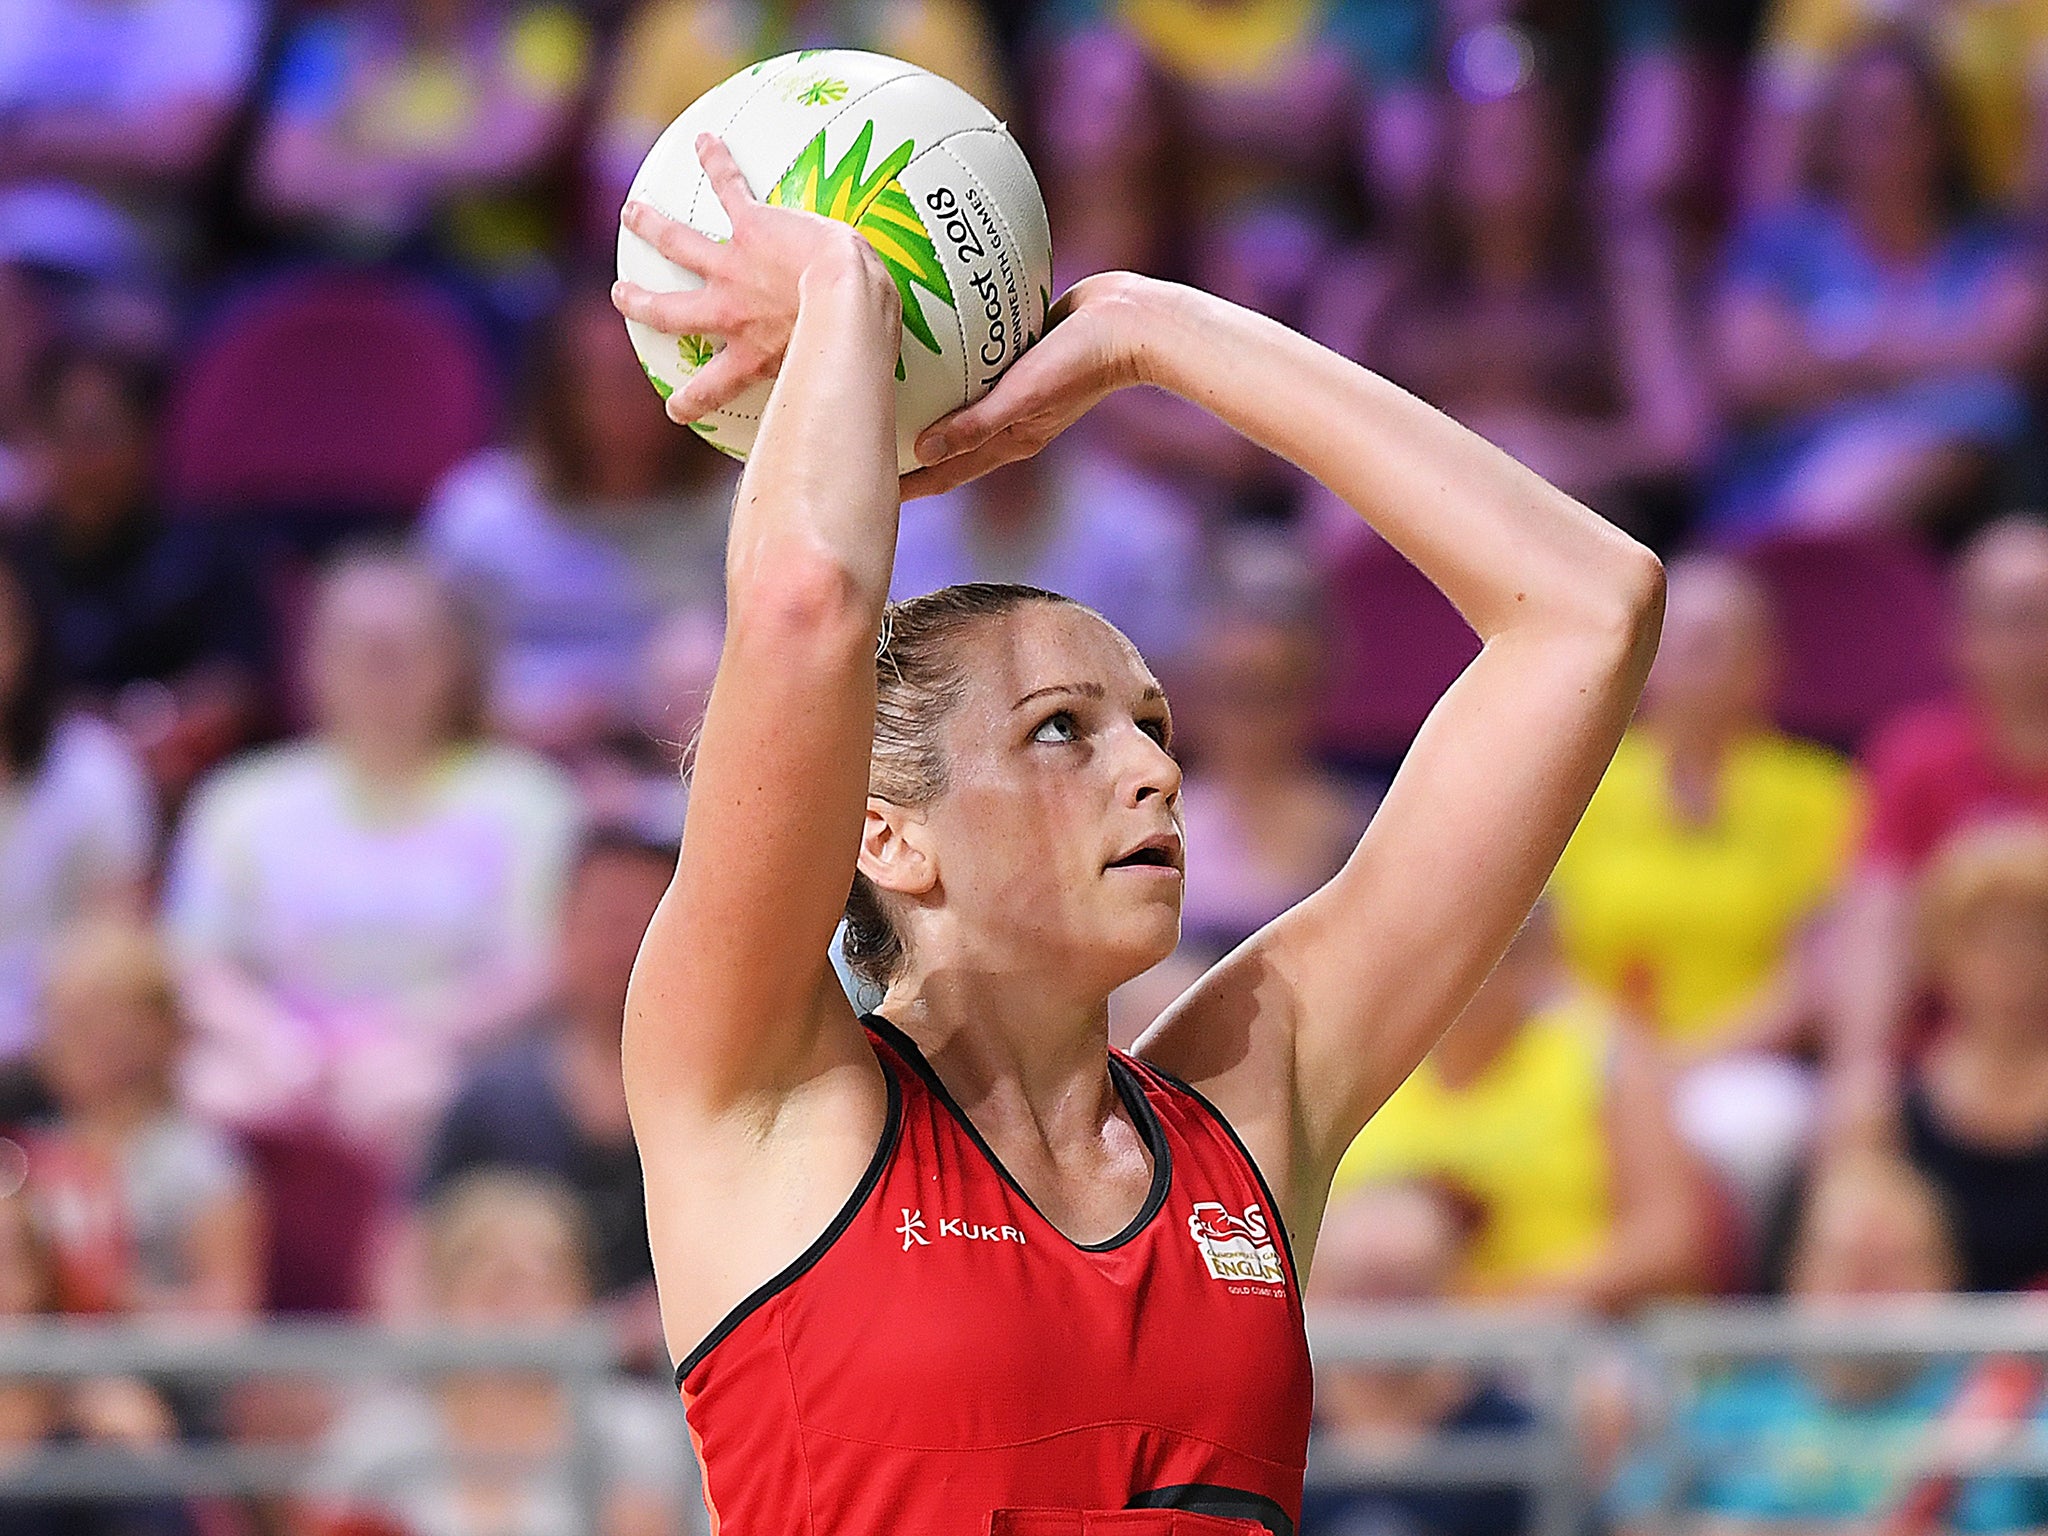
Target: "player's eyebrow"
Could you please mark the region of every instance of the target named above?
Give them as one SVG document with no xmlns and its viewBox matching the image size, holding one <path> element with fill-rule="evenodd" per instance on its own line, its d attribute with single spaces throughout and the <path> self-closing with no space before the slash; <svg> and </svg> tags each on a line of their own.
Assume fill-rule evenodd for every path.
<svg viewBox="0 0 2048 1536">
<path fill-rule="evenodd" d="M 1045 696 L 1073 694 L 1099 700 L 1106 696 L 1106 689 L 1099 683 L 1090 681 L 1049 685 L 1033 690 L 1020 698 L 1012 705 L 1013 711 Z M 1156 683 L 1146 686 L 1140 697 L 1140 703 L 1165 702 L 1165 693 Z"/>
</svg>

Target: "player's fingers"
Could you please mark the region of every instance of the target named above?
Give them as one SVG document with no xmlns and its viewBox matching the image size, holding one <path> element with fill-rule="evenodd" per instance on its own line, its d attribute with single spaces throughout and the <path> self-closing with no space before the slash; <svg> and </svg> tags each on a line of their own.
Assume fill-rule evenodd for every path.
<svg viewBox="0 0 2048 1536">
<path fill-rule="evenodd" d="M 722 308 L 706 289 L 655 292 L 622 279 L 613 285 L 612 296 L 614 307 L 626 318 L 673 336 L 696 335 L 721 332 L 718 320 Z"/>
<path fill-rule="evenodd" d="M 674 264 L 700 276 L 710 276 L 723 250 L 722 243 L 636 199 L 625 204 L 621 214 L 622 223 Z"/>
<path fill-rule="evenodd" d="M 723 141 L 714 135 L 707 133 L 698 135 L 696 146 L 700 162 L 716 195 L 730 220 L 737 226 L 743 210 L 755 203 L 756 199 L 736 161 Z"/>
<path fill-rule="evenodd" d="M 754 372 L 741 356 L 729 347 L 717 354 L 676 389 L 667 402 L 667 414 L 679 424 L 695 420 L 729 403 L 754 381 Z"/>
<path fill-rule="evenodd" d="M 940 419 L 922 433 L 914 446 L 921 463 L 932 465 L 959 454 L 971 452 L 1001 433 L 1020 430 L 1028 437 L 1031 424 L 1063 416 L 1062 396 L 1070 387 L 1072 370 L 1060 347 L 1040 343 L 1007 369 L 985 397 Z"/>
<path fill-rule="evenodd" d="M 921 433 L 914 446 L 917 456 L 924 465 L 937 465 L 951 458 L 973 452 L 1001 432 L 1016 403 L 1006 397 L 1000 400 L 993 393 L 982 400 L 943 417 Z"/>
<path fill-rule="evenodd" d="M 932 467 L 956 458 L 977 453 L 992 443 L 1008 441 L 1022 454 L 1036 452 L 1057 430 L 1048 430 L 1046 424 L 1052 414 L 1051 402 L 1038 398 L 1035 391 L 1019 388 L 999 399 L 996 394 L 940 420 L 919 437 L 913 448 L 922 463 Z"/>
<path fill-rule="evenodd" d="M 945 493 L 1007 463 L 1032 456 L 1040 446 L 1033 440 L 1007 429 L 975 448 L 911 472 L 900 479 L 899 489 L 902 499 L 909 500 Z"/>
</svg>

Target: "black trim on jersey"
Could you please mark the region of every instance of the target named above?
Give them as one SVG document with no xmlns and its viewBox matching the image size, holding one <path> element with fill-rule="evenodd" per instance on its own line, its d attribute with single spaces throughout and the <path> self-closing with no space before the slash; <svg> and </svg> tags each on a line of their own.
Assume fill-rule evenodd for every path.
<svg viewBox="0 0 2048 1536">
<path fill-rule="evenodd" d="M 1107 1057 L 1113 1084 L 1153 1158 L 1153 1179 L 1145 1200 L 1125 1229 L 1099 1243 L 1078 1243 L 1060 1233 L 1070 1245 L 1081 1252 L 1104 1252 L 1120 1247 L 1134 1238 L 1151 1222 L 1165 1202 L 1172 1180 L 1172 1156 L 1163 1128 L 1131 1068 L 1112 1053 Z M 864 1016 L 863 1023 L 893 1048 L 944 1105 L 996 1173 L 1055 1233 L 1059 1232 L 1004 1165 L 956 1101 L 914 1041 L 878 1013 Z"/>
<path fill-rule="evenodd" d="M 1180 1484 L 1155 1489 L 1137 1495 L 1126 1505 L 1126 1509 L 1169 1509 L 1248 1521 L 1262 1525 L 1274 1536 L 1294 1536 L 1294 1528 L 1283 1507 L 1269 1498 L 1250 1491 L 1209 1484 Z"/>
<path fill-rule="evenodd" d="M 1299 1297 L 1301 1278 L 1296 1263 L 1284 1209 L 1277 1201 L 1258 1163 L 1226 1116 L 1202 1093 L 1180 1078 L 1149 1061 L 1139 1058 L 1148 1070 L 1187 1094 L 1219 1124 L 1246 1163 L 1267 1203 L 1287 1257 L 1289 1270 L 1295 1280 L 1294 1289 Z"/>
<path fill-rule="evenodd" d="M 679 1390 L 686 1376 L 749 1315 L 800 1278 L 821 1259 L 852 1222 L 875 1188 L 899 1140 L 902 1118 L 901 1089 L 895 1073 L 885 1064 L 881 1064 L 888 1092 L 885 1125 L 870 1162 L 853 1192 L 821 1235 L 795 1259 L 736 1305 L 689 1353 L 675 1369 L 675 1381 Z"/>
</svg>

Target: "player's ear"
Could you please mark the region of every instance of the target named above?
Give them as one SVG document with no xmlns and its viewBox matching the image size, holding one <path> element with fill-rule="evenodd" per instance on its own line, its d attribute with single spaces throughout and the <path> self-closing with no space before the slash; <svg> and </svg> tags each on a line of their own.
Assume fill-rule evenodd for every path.
<svg viewBox="0 0 2048 1536">
<path fill-rule="evenodd" d="M 939 872 L 936 858 L 929 845 L 925 821 L 918 812 L 870 795 L 867 805 L 858 857 L 858 870 L 877 888 L 911 896 L 927 895 L 937 884 Z"/>
</svg>

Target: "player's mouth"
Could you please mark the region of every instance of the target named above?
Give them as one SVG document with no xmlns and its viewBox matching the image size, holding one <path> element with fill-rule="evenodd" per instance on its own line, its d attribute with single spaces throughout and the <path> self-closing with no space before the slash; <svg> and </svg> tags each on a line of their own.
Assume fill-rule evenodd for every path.
<svg viewBox="0 0 2048 1536">
<path fill-rule="evenodd" d="M 1105 869 L 1131 869 L 1160 871 L 1178 877 L 1183 873 L 1184 857 L 1182 837 L 1176 832 L 1164 832 L 1147 839 L 1107 863 Z"/>
</svg>

